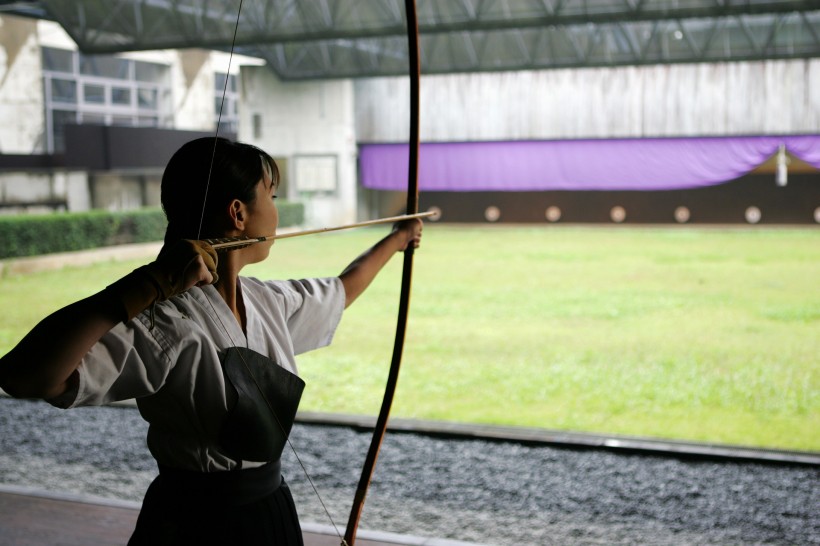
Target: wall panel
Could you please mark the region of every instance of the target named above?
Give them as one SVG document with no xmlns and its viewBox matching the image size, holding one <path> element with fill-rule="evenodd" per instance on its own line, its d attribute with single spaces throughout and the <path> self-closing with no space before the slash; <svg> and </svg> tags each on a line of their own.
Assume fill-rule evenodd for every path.
<svg viewBox="0 0 820 546">
<path fill-rule="evenodd" d="M 421 76 L 421 135 L 423 141 L 558 139 L 675 136 L 816 133 L 820 127 L 820 59 L 804 60 L 706 64 L 659 65 L 636 67 Z M 394 142 L 406 140 L 408 131 L 408 78 L 379 78 L 355 81 L 357 141 L 362 142 Z"/>
</svg>

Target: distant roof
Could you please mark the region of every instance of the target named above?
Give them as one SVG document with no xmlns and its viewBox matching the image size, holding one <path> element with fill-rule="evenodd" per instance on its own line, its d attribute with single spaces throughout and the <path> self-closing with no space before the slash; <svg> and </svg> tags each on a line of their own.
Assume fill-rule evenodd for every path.
<svg viewBox="0 0 820 546">
<path fill-rule="evenodd" d="M 418 0 L 418 12 L 423 74 L 566 68 L 820 57 L 820 0 Z M 85 54 L 196 47 L 230 51 L 236 29 L 235 51 L 263 59 L 280 78 L 287 80 L 396 75 L 406 73 L 407 53 L 404 6 L 402 0 L 244 0 L 237 24 L 238 0 L 59 0 L 0 1 L 0 12 L 51 19 L 61 24 Z"/>
</svg>

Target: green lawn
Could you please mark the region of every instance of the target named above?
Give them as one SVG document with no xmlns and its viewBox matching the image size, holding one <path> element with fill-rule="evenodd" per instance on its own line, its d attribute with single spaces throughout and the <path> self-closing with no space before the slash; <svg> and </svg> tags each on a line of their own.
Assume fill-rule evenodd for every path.
<svg viewBox="0 0 820 546">
<path fill-rule="evenodd" d="M 820 451 L 820 229 L 653 227 L 458 227 L 429 224 L 422 247 L 417 253 L 409 330 L 393 416 L 576 430 Z M 394 335 L 401 259 L 395 259 L 366 294 L 348 310 L 332 347 L 300 357 L 301 371 L 308 384 L 301 408 L 316 411 L 375 414 L 380 403 Z M 138 264 L 124 263 L 0 279 L 0 300 L 7 311 L 0 319 L 0 352 L 6 352 L 38 319 L 57 306 L 97 290 Z M 271 258 L 245 273 L 276 278 L 335 275 L 357 254 L 387 230 L 365 229 L 276 242 Z"/>
</svg>

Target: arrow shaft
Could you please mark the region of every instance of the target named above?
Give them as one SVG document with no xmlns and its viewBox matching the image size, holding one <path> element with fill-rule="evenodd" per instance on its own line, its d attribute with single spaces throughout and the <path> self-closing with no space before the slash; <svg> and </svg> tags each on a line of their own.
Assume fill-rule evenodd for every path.
<svg viewBox="0 0 820 546">
<path fill-rule="evenodd" d="M 431 210 L 426 212 L 389 217 L 332 227 L 319 228 L 270 236 L 233 240 L 221 242 L 214 242 L 211 246 L 216 250 L 229 250 L 233 248 L 243 247 L 262 242 L 272 240 L 282 239 L 329 232 L 395 222 L 417 218 L 426 218 L 437 214 Z M 205 241 L 220 241 L 219 238 Z"/>
</svg>

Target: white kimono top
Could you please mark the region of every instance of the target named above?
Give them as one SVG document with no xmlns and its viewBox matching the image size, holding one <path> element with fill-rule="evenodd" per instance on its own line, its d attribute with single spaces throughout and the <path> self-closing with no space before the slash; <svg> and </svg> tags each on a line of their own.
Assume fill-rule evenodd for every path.
<svg viewBox="0 0 820 546">
<path fill-rule="evenodd" d="M 220 452 L 217 443 L 219 428 L 236 399 L 232 389 L 227 390 L 219 358 L 220 351 L 230 347 L 243 346 L 267 356 L 292 373 L 297 374 L 295 355 L 329 345 L 345 308 L 345 289 L 338 277 L 293 281 L 263 281 L 242 276 L 240 282 L 246 313 L 246 336 L 227 305 L 212 285 L 195 288 L 155 306 L 152 328 L 150 309 L 128 322 L 118 324 L 89 351 L 80 364 L 78 389 L 50 402 L 61 407 L 87 406 L 134 398 L 144 419 L 149 423 L 147 443 L 152 454 L 159 463 L 172 467 L 205 472 L 235 469 L 239 463 Z M 243 462 L 245 468 L 262 464 Z"/>
</svg>

